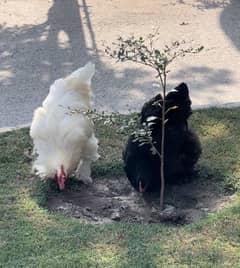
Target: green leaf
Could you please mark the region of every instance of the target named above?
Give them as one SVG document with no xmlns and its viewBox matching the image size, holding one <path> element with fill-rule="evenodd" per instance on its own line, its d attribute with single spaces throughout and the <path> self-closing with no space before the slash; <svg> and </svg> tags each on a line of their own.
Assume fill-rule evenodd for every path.
<svg viewBox="0 0 240 268">
<path fill-rule="evenodd" d="M 169 108 L 165 111 L 165 113 L 166 115 L 169 111 L 174 110 L 178 108 L 178 106 L 174 105 L 176 106 L 173 106 Z"/>
</svg>

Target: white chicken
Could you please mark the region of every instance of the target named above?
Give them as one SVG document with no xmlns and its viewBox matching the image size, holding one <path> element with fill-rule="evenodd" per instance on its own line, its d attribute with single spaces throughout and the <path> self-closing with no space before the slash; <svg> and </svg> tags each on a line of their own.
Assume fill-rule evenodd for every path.
<svg viewBox="0 0 240 268">
<path fill-rule="evenodd" d="M 30 135 L 33 140 L 34 150 L 36 154 L 36 158 L 33 164 L 33 168 L 41 178 L 52 178 L 56 180 L 60 190 L 65 189 L 66 181 L 71 174 L 75 172 L 75 176 L 84 183 L 88 183 L 92 182 L 91 175 L 91 162 L 98 159 L 98 141 L 94 134 L 93 127 L 93 123 L 88 119 L 84 113 L 69 113 L 69 107 L 71 110 L 86 111 L 90 109 L 91 85 L 91 80 L 95 71 L 95 65 L 90 62 L 83 67 L 77 70 L 65 78 L 56 80 L 50 88 L 49 94 L 43 102 L 41 107 L 39 107 L 35 110 L 30 130 Z"/>
</svg>

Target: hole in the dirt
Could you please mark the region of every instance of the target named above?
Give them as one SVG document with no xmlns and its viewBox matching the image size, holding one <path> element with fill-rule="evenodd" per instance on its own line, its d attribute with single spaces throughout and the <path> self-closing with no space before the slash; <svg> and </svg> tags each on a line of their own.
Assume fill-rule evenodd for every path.
<svg viewBox="0 0 240 268">
<path fill-rule="evenodd" d="M 165 197 L 166 208 L 162 214 L 159 210 L 159 194 L 139 194 L 131 187 L 128 181 L 124 176 L 117 178 L 101 178 L 95 179 L 93 184 L 88 186 L 78 183 L 72 183 L 66 191 L 56 193 L 49 197 L 47 206 L 49 210 L 61 213 L 67 216 L 79 218 L 90 223 L 100 224 L 116 222 L 139 223 L 145 224 L 150 223 L 161 223 L 180 225 L 191 223 L 196 221 L 208 213 L 215 211 L 222 207 L 230 201 L 230 197 L 217 195 L 209 186 L 205 186 L 196 181 L 180 185 L 168 186 Z"/>
</svg>

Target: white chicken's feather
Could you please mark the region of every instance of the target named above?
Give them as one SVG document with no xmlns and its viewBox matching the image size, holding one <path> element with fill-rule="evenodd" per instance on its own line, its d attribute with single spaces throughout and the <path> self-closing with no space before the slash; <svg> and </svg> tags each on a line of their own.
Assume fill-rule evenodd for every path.
<svg viewBox="0 0 240 268">
<path fill-rule="evenodd" d="M 91 79 L 94 74 L 95 69 L 94 64 L 89 63 L 83 67 L 77 70 L 65 78 L 56 80 L 51 87 L 48 95 L 43 102 L 41 107 L 35 110 L 30 130 L 30 134 L 33 140 L 34 146 L 34 150 L 37 154 L 33 167 L 41 177 L 52 177 L 60 168 L 62 164 L 67 174 L 73 173 L 82 159 L 87 159 L 92 162 L 98 158 L 97 147 L 98 142 L 94 135 L 92 122 L 84 115 L 79 113 L 70 114 L 68 109 L 75 109 L 86 110 L 90 109 L 90 89 Z"/>
</svg>

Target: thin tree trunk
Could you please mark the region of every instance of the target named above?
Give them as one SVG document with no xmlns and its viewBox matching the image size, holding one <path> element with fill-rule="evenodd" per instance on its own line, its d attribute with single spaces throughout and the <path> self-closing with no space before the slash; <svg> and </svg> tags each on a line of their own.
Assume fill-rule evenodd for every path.
<svg viewBox="0 0 240 268">
<path fill-rule="evenodd" d="M 163 210 L 164 206 L 164 200 L 165 182 L 164 163 L 165 157 L 164 153 L 165 141 L 165 110 L 166 102 L 165 104 L 166 88 L 166 74 L 164 69 L 163 74 L 163 81 L 161 76 L 161 81 L 163 92 L 162 111 L 162 123 L 161 128 L 162 132 L 161 143 L 161 158 L 160 173 L 161 179 L 160 196 L 160 210 Z"/>
<path fill-rule="evenodd" d="M 161 148 L 161 164 L 160 169 L 161 179 L 160 196 L 160 210 L 163 210 L 164 204 L 164 192 L 165 188 L 164 171 L 164 142 L 165 130 L 164 126 L 165 116 L 162 116 L 162 131 Z M 163 106 L 164 108 L 164 103 Z M 164 115 L 164 112 L 163 113 Z"/>
</svg>

